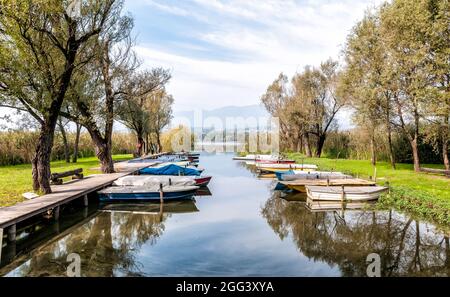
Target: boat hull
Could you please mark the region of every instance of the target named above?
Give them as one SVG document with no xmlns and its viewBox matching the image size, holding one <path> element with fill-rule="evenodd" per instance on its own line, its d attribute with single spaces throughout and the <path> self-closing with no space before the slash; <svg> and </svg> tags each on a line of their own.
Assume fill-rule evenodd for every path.
<svg viewBox="0 0 450 297">
<path fill-rule="evenodd" d="M 276 172 L 287 172 L 291 170 L 291 168 L 286 168 L 268 167 L 258 167 L 258 170 L 262 172 L 268 172 L 276 174 Z M 316 170 L 312 168 L 296 168 L 296 170 L 301 170 L 307 172 L 312 172 Z"/>
<path fill-rule="evenodd" d="M 203 177 L 195 178 L 196 186 L 205 187 L 209 184 L 212 178 L 211 176 L 205 176 L 207 177 Z"/>
<path fill-rule="evenodd" d="M 307 186 L 306 189 L 309 200 L 310 199 L 313 201 L 336 201 L 359 202 L 370 201 L 377 200 L 383 192 L 387 191 L 387 187 L 358 187 L 350 188 L 346 190 L 344 188 L 344 194 L 341 187 L 327 187 Z"/>
<path fill-rule="evenodd" d="M 360 179 L 334 179 L 330 180 L 318 179 L 310 179 L 312 180 L 302 179 L 304 180 L 286 181 L 280 182 L 289 188 L 301 192 L 306 192 L 306 186 L 333 187 L 340 186 L 349 187 L 350 190 L 352 187 L 371 186 L 375 186 L 375 182 L 371 181 L 368 181 Z"/>
<path fill-rule="evenodd" d="M 256 162 L 256 164 L 293 164 L 296 162 L 293 160 L 264 160 L 258 159 L 254 162 Z"/>
</svg>

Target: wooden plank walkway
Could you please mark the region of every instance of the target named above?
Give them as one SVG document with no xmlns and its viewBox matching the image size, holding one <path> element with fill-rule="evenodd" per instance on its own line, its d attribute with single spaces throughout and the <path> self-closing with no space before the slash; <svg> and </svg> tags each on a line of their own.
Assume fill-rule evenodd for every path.
<svg viewBox="0 0 450 297">
<path fill-rule="evenodd" d="M 51 194 L 41 196 L 37 198 L 19 203 L 9 207 L 0 208 L 0 229 L 4 229 L 36 215 L 47 212 L 49 210 L 56 209 L 55 218 L 58 219 L 59 213 L 59 206 L 67 203 L 75 199 L 81 198 L 85 198 L 85 204 L 87 204 L 87 194 L 91 193 L 110 185 L 118 178 L 131 174 L 141 169 L 158 164 L 156 163 L 129 163 L 125 161 L 115 164 L 117 173 L 92 175 L 80 180 L 75 180 L 59 185 L 53 185 Z M 14 230 L 7 233 L 14 233 Z"/>
</svg>

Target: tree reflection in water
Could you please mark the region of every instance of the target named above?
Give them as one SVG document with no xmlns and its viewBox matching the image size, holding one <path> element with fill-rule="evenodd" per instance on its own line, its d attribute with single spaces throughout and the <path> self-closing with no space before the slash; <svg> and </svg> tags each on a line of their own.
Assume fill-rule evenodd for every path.
<svg viewBox="0 0 450 297">
<path fill-rule="evenodd" d="M 67 256 L 72 253 L 78 253 L 81 258 L 81 276 L 88 276 L 140 275 L 140 266 L 135 257 L 143 244 L 154 244 L 164 231 L 164 222 L 171 214 L 160 212 L 148 214 L 110 211 L 112 212 L 99 212 L 97 216 L 63 237 L 56 238 L 32 252 L 28 261 L 15 270 L 14 275 L 33 276 L 65 276 L 68 264 Z"/>
<path fill-rule="evenodd" d="M 378 253 L 381 258 L 381 276 L 450 276 L 450 255 L 449 236 L 432 226 L 407 217 L 392 211 L 345 211 L 342 216 L 340 211 L 310 212 L 302 202 L 290 202 L 280 198 L 280 192 L 275 191 L 262 208 L 262 215 L 274 231 L 282 240 L 290 236 L 302 254 L 315 261 L 323 261 L 332 266 L 338 266 L 343 276 L 365 276 L 367 267 L 366 258 L 370 253 Z"/>
</svg>

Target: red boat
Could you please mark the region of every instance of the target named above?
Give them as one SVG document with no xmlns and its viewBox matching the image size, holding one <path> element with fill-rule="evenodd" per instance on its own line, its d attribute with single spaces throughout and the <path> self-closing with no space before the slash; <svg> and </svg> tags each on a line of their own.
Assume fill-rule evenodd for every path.
<svg viewBox="0 0 450 297">
<path fill-rule="evenodd" d="M 212 178 L 212 176 L 204 176 L 206 177 L 201 177 L 195 178 L 196 186 L 204 187 L 207 186 Z"/>
<path fill-rule="evenodd" d="M 260 164 L 293 164 L 296 162 L 293 160 L 271 160 L 257 159 L 256 162 Z"/>
</svg>

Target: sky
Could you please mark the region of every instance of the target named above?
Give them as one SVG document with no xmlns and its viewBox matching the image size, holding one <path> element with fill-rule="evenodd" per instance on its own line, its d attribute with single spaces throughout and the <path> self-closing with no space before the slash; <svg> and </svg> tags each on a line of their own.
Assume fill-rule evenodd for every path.
<svg viewBox="0 0 450 297">
<path fill-rule="evenodd" d="M 258 104 L 268 85 L 282 72 L 290 76 L 301 71 L 307 65 L 318 65 L 327 58 L 341 59 L 346 37 L 352 28 L 363 16 L 365 10 L 380 4 L 384 0 L 190 0 L 125 0 L 125 9 L 134 17 L 136 42 L 135 50 L 142 61 L 144 68 L 161 67 L 171 70 L 172 78 L 167 88 L 176 101 L 173 107 L 175 114 L 185 111 L 214 109 L 226 106 L 242 106 Z M 344 111 L 337 115 L 340 128 L 348 128 L 352 126 L 350 112 Z M 0 117 L 12 113 L 8 109 L 0 108 Z M 5 122 L 0 119 L 0 130 Z M 119 124 L 117 129 L 124 130 Z"/>
<path fill-rule="evenodd" d="M 381 3 L 380 0 L 230 0 L 126 0 L 124 8 L 134 16 L 137 41 L 135 50 L 146 68 L 163 67 L 171 70 L 173 77 L 167 89 L 175 98 L 174 112 L 197 109 L 212 109 L 231 105 L 240 106 L 258 104 L 268 85 L 282 72 L 290 76 L 300 71 L 307 65 L 317 65 L 329 58 L 339 59 L 347 36 L 351 29 L 363 16 L 365 10 Z"/>
</svg>

